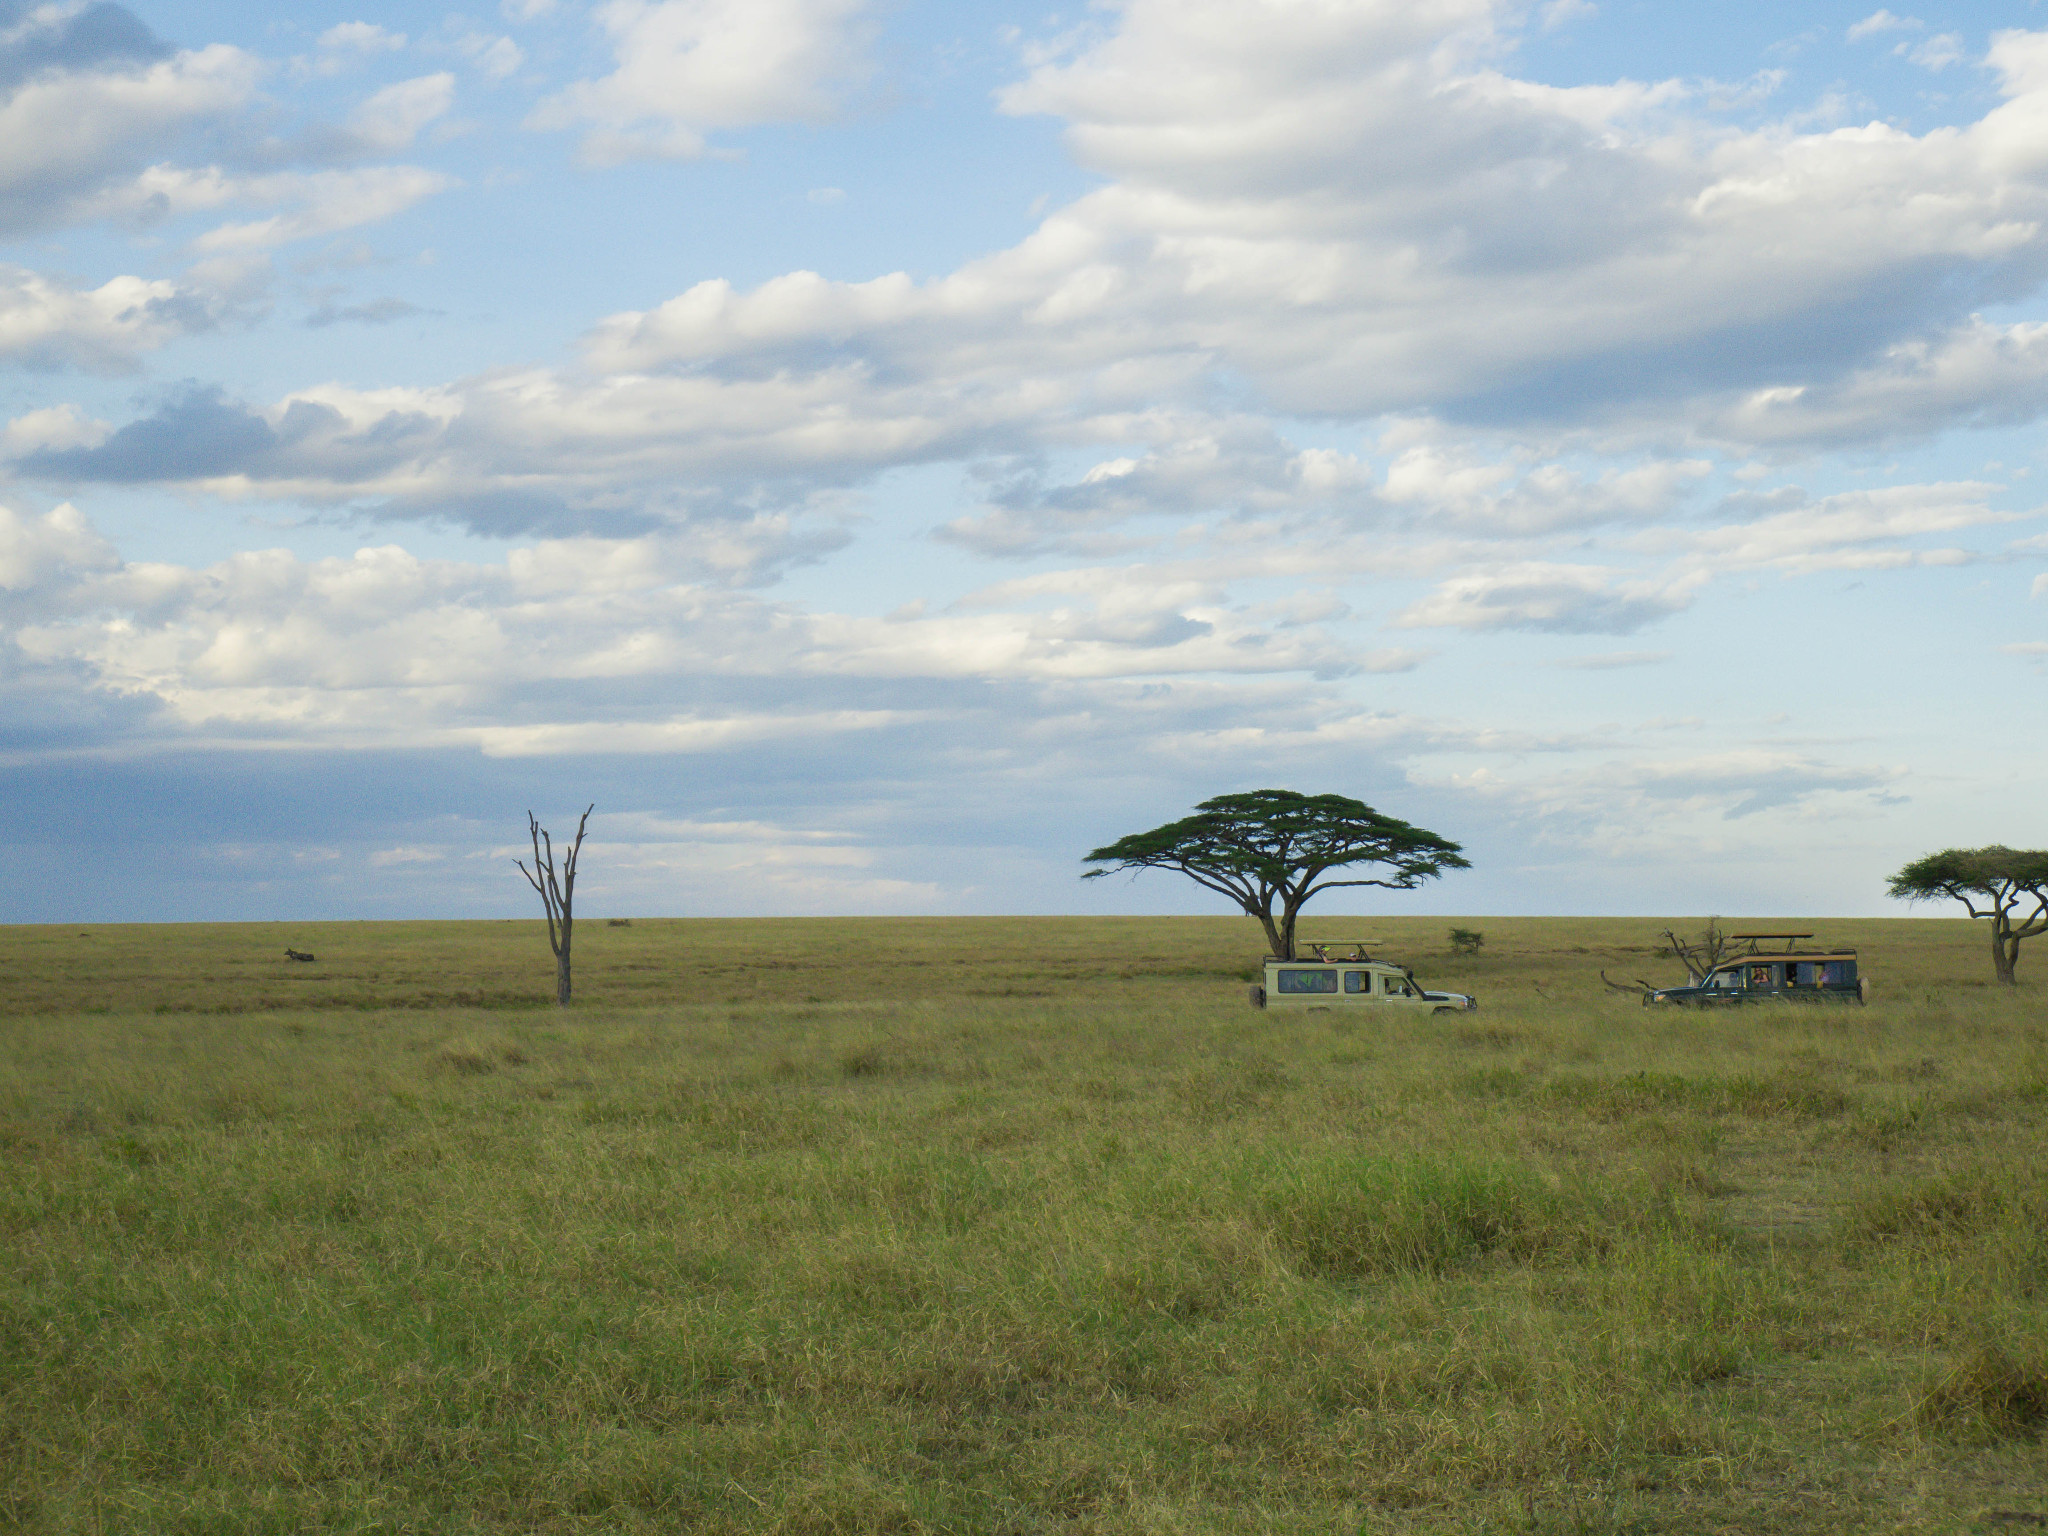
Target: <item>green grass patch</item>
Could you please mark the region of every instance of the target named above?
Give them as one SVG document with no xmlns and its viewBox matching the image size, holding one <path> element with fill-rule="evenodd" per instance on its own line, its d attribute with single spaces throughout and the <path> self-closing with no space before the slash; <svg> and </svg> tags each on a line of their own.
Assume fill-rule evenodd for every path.
<svg viewBox="0 0 2048 1536">
<path fill-rule="evenodd" d="M 1982 963 L 1967 924 L 1846 925 L 1885 984 L 1870 1008 L 1670 1016 L 1604 992 L 1598 966 L 1646 960 L 1658 923 L 1486 919 L 1481 954 L 1444 953 L 1445 919 L 1375 922 L 1427 980 L 1483 996 L 1478 1019 L 1250 1010 L 1235 974 L 1257 943 L 1245 926 L 1194 921 L 591 925 L 589 1002 L 571 1010 L 435 1005 L 433 996 L 547 994 L 546 946 L 523 924 L 0 932 L 0 957 L 29 1003 L 0 1023 L 0 1527 L 32 1531 L 1146 1533 L 1984 1530 L 1992 1513 L 2048 1510 L 2043 1416 L 2048 1042 L 2035 994 L 1944 986 L 1945 967 Z M 288 939 L 335 968 L 325 980 L 265 966 Z"/>
</svg>

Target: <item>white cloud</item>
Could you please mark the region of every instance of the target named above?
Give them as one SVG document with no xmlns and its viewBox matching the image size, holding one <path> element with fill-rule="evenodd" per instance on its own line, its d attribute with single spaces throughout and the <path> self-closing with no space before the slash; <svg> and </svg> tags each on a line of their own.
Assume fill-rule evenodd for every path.
<svg viewBox="0 0 2048 1536">
<path fill-rule="evenodd" d="M 1639 579 L 1609 568 L 1536 562 L 1473 570 L 1445 580 L 1427 597 L 1404 610 L 1394 622 L 1407 627 L 1454 627 L 1471 630 L 1521 630 L 1567 634 L 1629 634 L 1688 606 L 1704 575 L 1696 573 L 1669 579 Z"/>
<path fill-rule="evenodd" d="M 1967 57 L 1960 34 L 1943 33 L 1911 45 L 1901 44 L 1894 51 L 1910 62 L 1934 72 L 1938 72 Z"/>
<path fill-rule="evenodd" d="M 1577 20 L 1588 19 L 1598 14 L 1598 7 L 1589 0 L 1547 0 L 1541 11 L 1541 24 L 1547 30 L 1553 30 Z"/>
<path fill-rule="evenodd" d="M 488 77 L 497 81 L 508 79 L 519 70 L 525 59 L 524 51 L 511 38 L 471 31 L 460 34 L 455 43 L 458 51 Z"/>
<path fill-rule="evenodd" d="M 144 68 L 42 74 L 29 80 L 0 102 L 0 235 L 18 234 L 75 220 L 90 211 L 95 199 L 120 186 L 181 130 L 232 112 L 250 100 L 261 68 L 257 60 L 237 49 L 218 45 L 180 54 Z"/>
<path fill-rule="evenodd" d="M 393 32 L 378 24 L 358 21 L 338 24 L 321 33 L 318 39 L 319 46 L 327 50 L 371 56 L 383 53 L 402 51 L 407 45 L 407 34 Z"/>
<path fill-rule="evenodd" d="M 166 280 L 119 276 L 90 291 L 74 289 L 24 268 L 0 266 L 0 361 L 46 366 L 68 364 L 105 371 L 132 368 L 139 354 L 154 349 L 179 336 L 208 327 L 219 318 L 222 306 L 217 298 Z"/>
<path fill-rule="evenodd" d="M 706 134 L 715 129 L 778 121 L 820 121 L 836 113 L 845 89 L 866 73 L 867 0 L 607 0 L 594 14 L 612 42 L 618 68 L 608 76 L 577 82 L 541 103 L 530 120 L 533 127 L 557 129 L 586 125 L 585 156 L 598 164 L 643 157 L 692 159 L 706 152 Z"/>
<path fill-rule="evenodd" d="M 201 253 L 252 251 L 333 234 L 343 230 L 388 219 L 457 184 L 451 176 L 414 166 L 384 166 L 345 170 L 278 173 L 219 183 L 221 199 L 258 205 L 285 203 L 300 205 L 265 219 L 223 224 L 195 238 L 191 249 Z"/>
<path fill-rule="evenodd" d="M 928 684 L 1055 686 L 1194 675 L 1264 676 L 1410 670 L 1423 656 L 1409 650 L 1352 651 L 1308 618 L 1237 611 L 1201 583 L 1112 570 L 1037 577 L 982 590 L 952 612 L 885 617 L 810 612 L 691 581 L 699 553 L 677 538 L 555 540 L 520 549 L 496 565 L 422 559 L 395 545 L 359 549 L 353 557 L 301 561 L 284 550 L 248 551 L 200 570 L 164 563 L 123 563 L 69 505 L 39 520 L 4 514 L 7 583 L 30 594 L 12 638 L 20 653 L 38 665 L 83 667 L 111 694 L 156 700 L 183 729 L 273 733 L 295 739 L 470 747 L 492 755 L 700 753 L 790 741 L 924 729 L 927 713 L 904 701 Z M 648 681 L 781 678 L 782 707 L 647 708 Z M 845 691 L 855 683 L 890 684 L 894 703 L 849 705 Z"/>
<path fill-rule="evenodd" d="M 1922 30 L 1925 24 L 1916 18 L 1896 16 L 1887 9 L 1881 9 L 1846 29 L 1846 39 L 1852 43 L 1889 32 L 1904 30 Z"/>
<path fill-rule="evenodd" d="M 1704 571 L 1773 568 L 1795 575 L 1823 570 L 1891 568 L 1919 563 L 1952 564 L 1966 557 L 1952 549 L 1919 550 L 1906 542 L 1928 536 L 2020 521 L 2024 515 L 1992 509 L 1985 501 L 2000 488 L 1985 483 L 1958 482 L 1840 493 L 1803 506 L 1750 521 L 1732 522 L 1703 532 L 1659 535 L 1649 541 L 1660 546 L 1678 544 L 1697 552 L 1693 568 Z"/>
<path fill-rule="evenodd" d="M 119 563 L 115 552 L 75 507 L 66 503 L 39 517 L 24 515 L 0 504 L 0 591 L 20 593 L 113 570 Z"/>
<path fill-rule="evenodd" d="M 376 92 L 350 117 L 350 127 L 367 146 L 378 152 L 394 152 L 409 147 L 421 128 L 447 112 L 453 101 L 454 79 L 451 73 L 442 72 L 392 84 Z"/>
<path fill-rule="evenodd" d="M 109 424 L 89 418 L 69 403 L 31 411 L 9 421 L 0 430 L 0 459 L 17 459 L 42 450 L 64 450 L 99 446 L 113 429 Z"/>
</svg>

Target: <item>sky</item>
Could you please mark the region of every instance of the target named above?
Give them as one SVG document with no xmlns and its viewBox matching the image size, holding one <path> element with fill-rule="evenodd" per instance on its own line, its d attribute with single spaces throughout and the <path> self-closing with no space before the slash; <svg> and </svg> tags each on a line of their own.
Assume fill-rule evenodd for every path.
<svg viewBox="0 0 2048 1536">
<path fill-rule="evenodd" d="M 0 829 L 13 857 L 0 922 L 538 916 L 519 871 L 530 809 L 559 837 L 594 803 L 577 894 L 585 915 L 1218 913 L 1223 902 L 1166 873 L 1079 883 L 1086 852 L 1227 792 L 1272 787 L 1348 795 L 1462 843 L 1473 867 L 1415 893 L 1335 893 L 1311 912 L 1886 915 L 1886 875 L 1941 846 L 2047 845 L 2048 5 L 1607 0 L 1124 0 L 1058 10 L 1000 0 L 499 0 L 495 7 L 0 0 Z"/>
</svg>

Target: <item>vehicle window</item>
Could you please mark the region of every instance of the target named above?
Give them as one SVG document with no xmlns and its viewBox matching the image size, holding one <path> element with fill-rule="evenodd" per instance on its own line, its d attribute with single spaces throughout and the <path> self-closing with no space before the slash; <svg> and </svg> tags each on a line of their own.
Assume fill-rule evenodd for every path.
<svg viewBox="0 0 2048 1536">
<path fill-rule="evenodd" d="M 1348 994 L 1357 994 L 1369 992 L 1369 973 L 1358 971 L 1345 971 L 1344 976 L 1344 991 Z"/>
<path fill-rule="evenodd" d="M 1850 985 L 1852 981 L 1853 966 L 1851 962 L 1832 961 L 1822 964 L 1822 983 L 1831 986 L 1841 986 Z"/>
<path fill-rule="evenodd" d="M 1735 990 L 1742 987 L 1742 975 L 1739 969 L 1730 969 L 1715 973 L 1711 978 L 1709 984 L 1715 988 Z"/>
<path fill-rule="evenodd" d="M 1335 993 L 1338 988 L 1337 973 L 1333 970 L 1303 970 L 1281 969 L 1277 976 L 1277 991 L 1282 994 L 1314 994 Z"/>
<path fill-rule="evenodd" d="M 1382 975 L 1384 995 L 1396 997 L 1410 997 L 1414 995 L 1412 988 L 1405 978 L 1392 975 Z"/>
<path fill-rule="evenodd" d="M 1766 965 L 1757 965 L 1749 968 L 1748 983 L 1750 989 L 1761 990 L 1770 990 L 1773 985 L 1773 967 Z"/>
</svg>

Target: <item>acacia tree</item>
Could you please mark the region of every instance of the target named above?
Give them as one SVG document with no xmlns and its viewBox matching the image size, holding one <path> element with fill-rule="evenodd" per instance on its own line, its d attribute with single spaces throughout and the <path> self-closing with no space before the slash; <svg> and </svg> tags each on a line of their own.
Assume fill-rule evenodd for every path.
<svg viewBox="0 0 2048 1536">
<path fill-rule="evenodd" d="M 1962 902 L 1973 918 L 1989 918 L 1995 972 L 1999 982 L 2016 986 L 2015 972 L 2020 941 L 2048 930 L 2048 850 L 2013 850 L 1998 844 L 1976 849 L 1946 849 L 1909 863 L 1888 881 L 1888 895 L 1910 901 L 1946 898 Z"/>
<path fill-rule="evenodd" d="M 1374 886 L 1392 890 L 1410 889 L 1451 869 L 1470 868 L 1457 843 L 1378 812 L 1361 801 L 1337 795 L 1308 796 L 1288 790 L 1269 789 L 1201 801 L 1192 815 L 1095 850 L 1082 862 L 1106 866 L 1087 871 L 1085 880 L 1124 870 L 1171 869 L 1226 897 L 1263 925 L 1274 957 L 1293 960 L 1296 922 L 1303 904 L 1320 892 L 1337 887 Z M 1332 878 L 1360 864 L 1384 866 L 1382 875 Z"/>
<path fill-rule="evenodd" d="M 571 947 L 573 916 L 573 898 L 577 862 L 588 818 L 594 809 L 594 802 L 581 816 L 574 842 L 566 849 L 558 881 L 550 837 L 529 809 L 529 828 L 533 842 L 535 869 L 529 871 L 523 861 L 515 860 L 528 881 L 542 897 L 547 918 L 550 943 L 557 960 L 556 1005 L 566 1007 L 571 1001 Z"/>
</svg>

